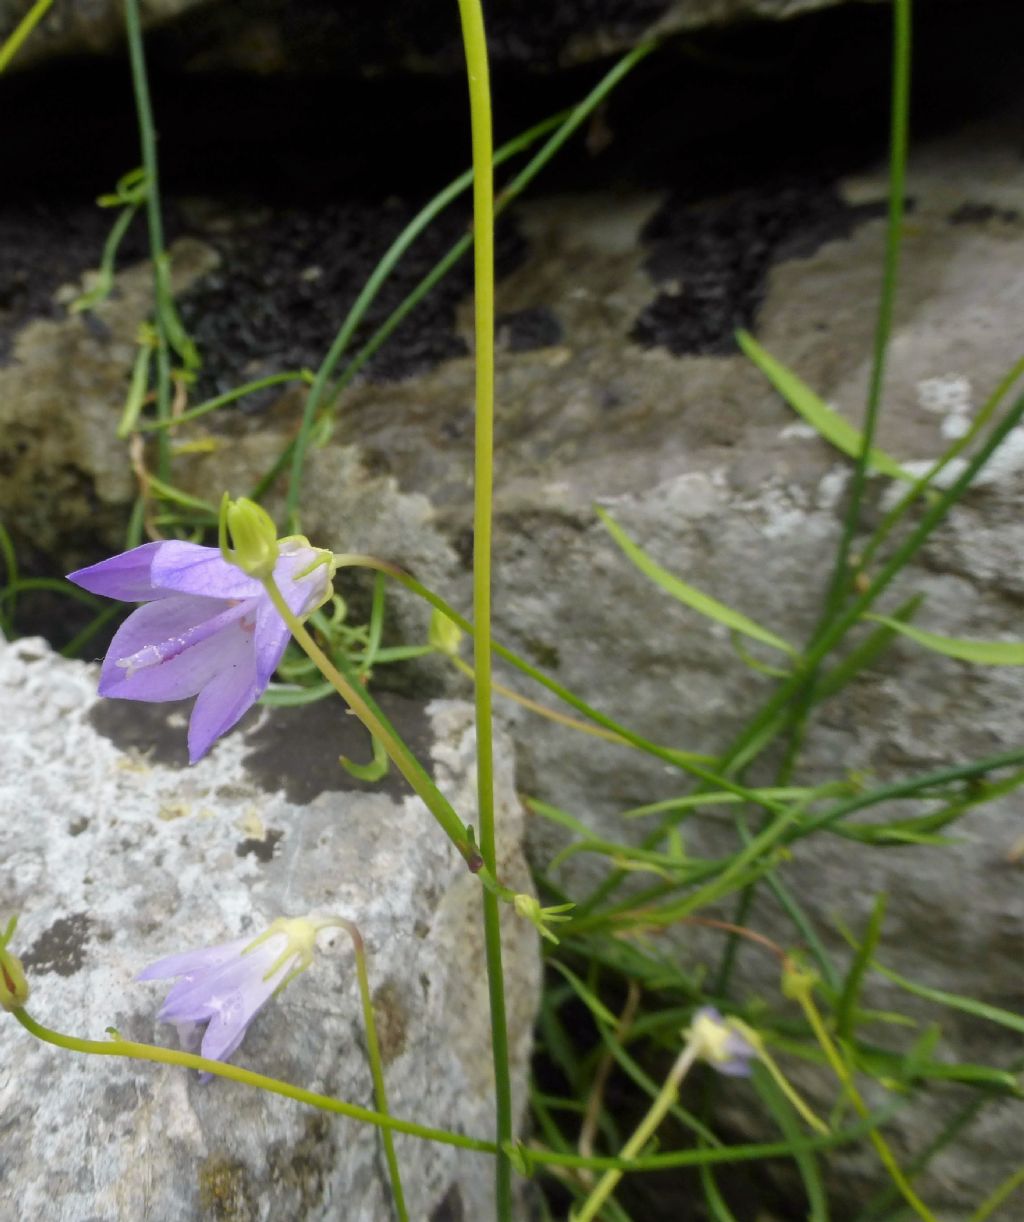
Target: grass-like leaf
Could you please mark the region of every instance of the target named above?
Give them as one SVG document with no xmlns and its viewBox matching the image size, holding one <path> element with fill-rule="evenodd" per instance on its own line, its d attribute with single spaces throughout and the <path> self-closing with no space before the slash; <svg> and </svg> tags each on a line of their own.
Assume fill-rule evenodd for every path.
<svg viewBox="0 0 1024 1222">
<path fill-rule="evenodd" d="M 884 616 L 872 615 L 866 617 L 902 634 L 921 646 L 948 657 L 981 665 L 1012 666 L 1024 665 L 1024 642 L 996 642 L 946 636 L 930 632 Z"/>
<path fill-rule="evenodd" d="M 795 658 L 799 656 L 799 651 L 783 639 L 740 612 L 715 599 L 676 577 L 665 569 L 644 552 L 601 507 L 595 507 L 599 517 L 613 539 L 631 562 L 646 576 L 668 594 L 705 616 L 722 624 L 731 630 L 770 646 Z"/>
<path fill-rule="evenodd" d="M 862 443 L 862 432 L 832 409 L 800 378 L 770 354 L 747 331 L 741 330 L 735 334 L 740 347 L 793 409 L 824 439 L 847 456 L 856 459 L 860 452 Z M 881 473 L 912 484 L 916 482 L 916 478 L 902 467 L 897 460 L 878 447 L 872 447 L 868 456 L 869 465 Z"/>
</svg>

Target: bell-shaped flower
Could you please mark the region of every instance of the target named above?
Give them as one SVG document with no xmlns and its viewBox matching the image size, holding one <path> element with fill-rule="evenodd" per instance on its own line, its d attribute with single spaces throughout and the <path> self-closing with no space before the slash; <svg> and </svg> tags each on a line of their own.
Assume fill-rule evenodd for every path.
<svg viewBox="0 0 1024 1222">
<path fill-rule="evenodd" d="M 686 1036 L 696 1047 L 698 1056 L 722 1074 L 738 1077 L 748 1077 L 752 1071 L 752 1062 L 759 1058 L 759 1050 L 745 1032 L 749 1029 L 737 1020 L 723 1018 L 719 1011 L 711 1006 L 703 1006 L 695 1012 L 691 1025 L 686 1032 Z"/>
<path fill-rule="evenodd" d="M 195 1024 L 207 1024 L 201 1043 L 201 1055 L 209 1059 L 227 1060 L 241 1044 L 248 1026 L 265 1003 L 312 963 L 317 932 L 341 922 L 306 918 L 278 918 L 261 936 L 242 938 L 229 943 L 169 956 L 149 966 L 136 976 L 136 980 L 176 979 L 156 1017 L 186 1029 Z"/>
<path fill-rule="evenodd" d="M 99 691 L 102 696 L 151 702 L 172 701 L 197 696 L 189 724 L 188 743 L 190 763 L 202 757 L 218 737 L 234 726 L 265 690 L 285 650 L 290 633 L 261 582 L 225 560 L 219 549 L 170 539 L 147 544 L 70 574 L 68 579 L 94 594 L 144 604 L 129 616 L 115 634 L 101 668 Z M 304 537 L 282 539 L 272 576 L 290 609 L 301 619 L 321 605 L 330 595 L 333 569 L 331 554 L 312 547 Z"/>
</svg>

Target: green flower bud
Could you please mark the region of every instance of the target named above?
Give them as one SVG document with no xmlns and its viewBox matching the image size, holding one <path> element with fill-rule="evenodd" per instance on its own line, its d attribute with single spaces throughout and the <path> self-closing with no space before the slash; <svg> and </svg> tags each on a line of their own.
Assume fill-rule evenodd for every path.
<svg viewBox="0 0 1024 1222">
<path fill-rule="evenodd" d="M 531 922 L 544 938 L 557 945 L 560 940 L 547 928 L 548 924 L 572 920 L 565 914 L 576 905 L 570 903 L 544 908 L 535 897 L 524 893 L 517 893 L 512 900 L 514 908 L 519 916 Z"/>
<path fill-rule="evenodd" d="M 226 493 L 222 499 L 219 528 L 220 548 L 223 558 L 249 575 L 263 581 L 272 576 L 279 556 L 279 544 L 276 525 L 268 513 L 260 506 L 246 497 L 232 502 Z M 227 541 L 229 532 L 234 548 L 228 548 Z"/>
<path fill-rule="evenodd" d="M 0 1004 L 6 1011 L 10 1012 L 23 1007 L 29 996 L 29 987 L 20 961 L 4 947 L 0 944 Z"/>
<path fill-rule="evenodd" d="M 433 648 L 446 655 L 454 657 L 458 655 L 463 632 L 457 625 L 439 610 L 434 609 L 431 616 L 428 637 L 428 642 Z"/>
</svg>

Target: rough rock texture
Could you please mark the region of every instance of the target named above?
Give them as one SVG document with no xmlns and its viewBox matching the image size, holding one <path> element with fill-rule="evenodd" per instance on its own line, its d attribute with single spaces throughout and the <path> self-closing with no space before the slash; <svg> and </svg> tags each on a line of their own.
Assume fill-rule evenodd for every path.
<svg viewBox="0 0 1024 1222">
<path fill-rule="evenodd" d="M 346 68 L 360 74 L 383 70 L 431 72 L 458 67 L 460 59 L 456 10 L 447 22 L 415 0 L 394 4 L 384 20 L 377 11 L 351 12 L 323 0 L 304 5 L 298 18 L 286 0 L 234 0 L 142 0 L 140 7 L 145 29 L 165 35 L 164 54 L 192 70 L 226 69 L 265 73 Z M 522 0 L 492 0 L 486 10 L 494 60 L 543 67 L 578 63 L 623 50 L 647 34 L 677 32 L 753 18 L 781 19 L 844 2 L 840 0 L 559 0 L 540 9 Z M 123 42 L 123 9 L 118 0 L 58 0 L 16 60 L 22 67 L 61 55 L 110 53 Z M 0 34 L 12 28 L 27 8 L 22 0 L 0 0 Z"/>
<path fill-rule="evenodd" d="M 740 664 L 723 634 L 651 588 L 608 541 L 590 506 L 600 500 L 657 560 L 797 643 L 811 631 L 830 568 L 847 482 L 846 462 L 808 432 L 739 355 L 680 355 L 694 310 L 706 301 L 708 254 L 671 241 L 688 226 L 651 219 L 679 205 L 658 197 L 590 197 L 526 204 L 519 215 L 532 257 L 502 285 L 500 307 L 511 319 L 544 317 L 539 348 L 507 340 L 498 373 L 497 636 L 598 706 L 659 742 L 707 752 L 722 748 L 768 689 L 768 681 Z M 1019 355 L 1018 319 L 1024 306 L 1024 172 L 1014 138 L 997 129 L 975 128 L 917 152 L 909 178 L 912 198 L 880 441 L 903 461 L 937 455 Z M 411 383 L 360 388 L 347 396 L 332 443 L 312 453 L 304 528 L 340 549 L 382 553 L 408 566 L 457 604 L 468 606 L 472 371 L 470 361 L 451 361 Z M 915 979 L 1015 1009 L 1022 1005 L 1019 968 L 1024 912 L 1017 859 L 1019 799 L 1008 798 L 965 819 L 956 848 L 878 852 L 820 839 L 799 847 L 786 873 L 806 908 L 828 928 L 834 914 L 858 927 L 878 889 L 891 893 L 884 960 Z M 850 418 L 857 420 L 865 390 L 885 223 L 869 208 L 884 198 L 884 177 L 868 173 L 837 186 L 849 212 L 828 201 L 820 229 L 801 212 L 797 234 L 780 229 L 756 271 L 753 305 L 747 239 L 717 228 L 711 265 L 740 270 L 718 280 L 716 354 L 749 307 L 760 340 Z M 807 745 L 802 776 L 816 782 L 856 769 L 884 780 L 1012 748 L 1024 738 L 1021 679 L 1017 671 L 972 669 L 902 644 L 824 711 Z M 986 638 L 1019 637 L 1023 430 L 1016 431 L 984 478 L 930 544 L 893 596 L 927 595 L 919 622 L 938 631 Z M 594 742 L 505 706 L 520 748 L 522 786 L 613 835 L 622 834 L 617 811 L 679 791 L 679 782 L 635 753 Z M 1022 1134 L 1019 1108 L 1004 1103 L 988 1109 L 925 1179 L 921 1189 L 945 1219 L 965 1216 L 1016 1161 Z M 195 459 L 195 487 L 243 487 L 282 442 L 263 429 L 223 427 L 234 444 Z M 930 1010 L 944 1024 L 945 1052 L 1001 1066 L 1019 1053 L 1019 1042 L 997 1028 Z M 951 1089 L 891 1122 L 899 1151 L 920 1151 L 962 1101 Z M 866 1194 L 879 1180 L 876 1160 L 857 1156 L 837 1163 L 839 1191 Z M 714 852 L 728 834 L 711 818 L 692 820 L 685 832 L 692 852 Z M 776 989 L 774 967 L 745 952 L 740 988 Z M 757 928 L 791 943 L 790 926 L 767 904 L 756 916 Z M 396 597 L 403 637 L 423 632 L 423 611 Z M 541 824 L 530 830 L 537 860 L 546 861 L 555 839 Z M 637 341 L 637 322 L 660 300 L 659 329 Z M 885 480 L 870 485 L 869 521 L 890 496 Z M 705 214 L 746 215 L 734 199 L 700 205 Z"/>
<path fill-rule="evenodd" d="M 799 424 L 754 369 L 728 346 L 731 328 L 741 322 L 852 421 L 862 411 L 882 254 L 883 175 L 869 172 L 834 184 L 804 177 L 697 201 L 663 193 L 599 192 L 533 201 L 516 209 L 530 257 L 500 285 L 495 634 L 599 707 L 659 742 L 709 752 L 723 747 L 767 690 L 769 681 L 740 665 L 725 636 L 650 587 L 610 543 L 591 510 L 598 500 L 664 565 L 797 643 L 811 631 L 829 572 L 848 478 L 846 463 Z M 939 453 L 1020 354 L 1019 322 L 1024 306 L 1024 174 L 1017 123 L 974 126 L 916 150 L 880 441 L 902 461 L 917 462 Z M 332 439 L 311 453 L 302 528 L 320 545 L 381 554 L 405 565 L 459 606 L 469 608 L 472 364 L 462 357 L 404 383 L 355 387 L 344 397 Z M 955 848 L 873 852 L 822 839 L 799 847 L 785 871 L 807 909 L 828 926 L 834 914 L 857 927 L 878 888 L 891 892 L 883 959 L 917 980 L 1020 1009 L 1021 901 L 1018 800 L 1011 797 L 975 812 L 960 824 Z M 857 769 L 884 780 L 1017 746 L 1024 736 L 1019 672 L 971 668 L 901 645 L 823 712 L 808 742 L 802 775 L 815 781 Z M 924 592 L 921 626 L 979 638 L 1020 637 L 1023 433 L 1019 430 L 905 576 L 893 597 Z M 621 809 L 677 793 L 681 782 L 638 756 L 506 708 L 519 750 L 521 787 L 619 835 Z M 259 417 L 221 412 L 189 435 L 206 444 L 176 461 L 175 475 L 202 497 L 245 492 L 292 435 L 302 398 L 290 393 Z M 1020 1109 L 997 1103 L 939 1161 L 921 1189 L 944 1219 L 960 1219 L 1017 1163 L 1022 1140 Z M 942 1014 L 948 1052 L 1006 1065 L 1020 1049 L 997 1028 Z M 953 1092 L 937 1093 L 891 1122 L 899 1153 L 921 1150 L 952 1112 Z M 127 459 L 106 434 L 80 446 L 82 484 L 99 486 L 101 450 L 129 488 Z M 403 640 L 423 639 L 427 614 L 413 600 L 395 595 L 388 629 Z M 132 350 L 127 317 L 109 341 L 111 386 L 123 386 Z M 877 1163 L 845 1156 L 839 1183 L 848 1196 L 878 1181 Z M 717 819 L 693 819 L 685 831 L 693 853 L 714 851 L 723 834 Z M 775 988 L 759 957 L 743 953 L 743 987 Z M 789 943 L 791 927 L 767 907 L 756 914 L 759 928 Z M 534 853 L 543 864 L 555 844 L 544 824 L 530 829 Z M 891 493 L 885 480 L 870 486 L 869 523 Z M 471 339 L 469 302 L 461 310 L 461 336 Z M 52 429 L 46 443 L 68 461 Z"/>
<path fill-rule="evenodd" d="M 113 1025 L 128 1039 L 174 1044 L 174 1030 L 153 1020 L 164 986 L 132 982 L 135 971 L 162 955 L 257 932 L 278 914 L 336 913 L 356 921 L 365 939 L 392 1111 L 400 1116 L 485 1137 L 492 1128 L 489 1032 L 477 885 L 422 806 L 394 779 L 377 789 L 354 781 L 334 762 L 339 749 L 362 758 L 361 732 L 345 714 L 322 705 L 304 711 L 257 712 L 191 770 L 184 765 L 181 706 L 141 706 L 96 700 L 94 667 L 57 658 L 40 639 L 0 645 L 0 703 L 7 728 L 0 772 L 0 893 L 3 917 L 21 913 L 16 942 L 33 989 L 29 1009 L 38 1020 L 72 1034 L 99 1039 Z M 178 1068 L 77 1056 L 34 1041 L 5 1016 L 0 1072 L 0 1218 L 73 1222 L 127 1219 L 349 1219 L 376 1222 L 391 1216 L 383 1154 L 372 1129 L 222 1080 L 206 1083 Z M 235 1062 L 362 1105 L 374 1106 L 348 936 L 323 935 L 316 963 L 256 1019 Z M 411 1215 L 425 1220 L 492 1216 L 490 1158 L 399 1136 L 396 1140 Z M 407 702 L 389 707 L 459 811 L 472 817 L 474 793 L 472 710 L 460 702 L 436 702 L 425 709 Z M 505 927 L 516 1107 L 521 1110 L 539 976 L 535 931 L 512 917 Z M 497 764 L 503 871 L 517 886 L 526 886 L 510 748 L 503 739 Z"/>
<path fill-rule="evenodd" d="M 55 291 L 55 317 L 38 318 L 16 332 L 6 362 L 0 364 L 0 514 L 13 524 L 17 535 L 47 553 L 76 533 L 114 539 L 123 528 L 123 507 L 135 494 L 136 483 L 123 446 L 111 444 L 127 392 L 127 380 L 137 352 L 137 329 L 151 314 L 153 281 L 149 266 L 135 265 L 118 278 L 117 291 L 89 314 L 68 315 L 66 307 L 81 288 L 91 287 L 93 273 L 86 273 L 80 285 L 65 284 Z M 173 284 L 179 293 L 217 265 L 216 253 L 198 241 L 186 240 L 172 247 Z"/>
</svg>

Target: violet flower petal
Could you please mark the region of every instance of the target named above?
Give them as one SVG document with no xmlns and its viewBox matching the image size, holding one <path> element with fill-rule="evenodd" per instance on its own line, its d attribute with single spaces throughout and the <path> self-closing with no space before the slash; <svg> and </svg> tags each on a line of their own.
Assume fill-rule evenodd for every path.
<svg viewBox="0 0 1024 1222">
<path fill-rule="evenodd" d="M 266 688 L 286 648 L 290 633 L 260 582 L 225 560 L 218 549 L 169 539 L 149 544 L 72 574 L 71 579 L 94 592 L 143 603 L 117 631 L 101 668 L 99 691 L 104 696 L 153 702 L 198 697 L 189 724 L 189 754 L 193 763 L 208 751 L 215 739 L 235 725 Z M 323 601 L 330 589 L 329 555 L 296 537 L 281 541 L 274 575 L 283 597 L 295 616 L 303 618 Z"/>
<path fill-rule="evenodd" d="M 242 1041 L 249 1025 L 258 1011 L 272 995 L 284 977 L 285 968 L 270 979 L 250 978 L 230 997 L 225 1005 L 211 1018 L 202 1042 L 202 1055 L 211 1059 L 225 1060 L 233 1054 Z M 286 967 L 290 968 L 294 960 L 290 960 Z"/>
<path fill-rule="evenodd" d="M 218 648 L 216 672 L 203 687 L 193 708 L 189 724 L 188 743 L 190 764 L 203 756 L 217 738 L 235 725 L 261 695 L 266 686 L 266 679 L 261 684 L 257 671 L 257 653 L 254 649 L 252 633 L 239 624 L 229 631 L 221 632 L 210 641 Z"/>
<path fill-rule="evenodd" d="M 288 606 L 296 616 L 302 617 L 322 601 L 330 573 L 324 563 L 317 563 L 318 551 L 309 546 L 288 539 L 282 543 L 279 557 L 274 570 L 274 577 Z"/>
<path fill-rule="evenodd" d="M 162 1020 L 179 1024 L 209 1021 L 201 1048 L 202 1055 L 212 1059 L 225 1059 L 235 1051 L 241 1042 L 248 1026 L 258 1011 L 272 995 L 294 962 L 295 955 L 271 973 L 288 942 L 284 935 L 275 935 L 245 955 L 241 953 L 192 978 L 185 988 L 176 987 L 166 1000 L 158 1016 Z"/>
<path fill-rule="evenodd" d="M 290 630 L 268 599 L 258 604 L 256 611 L 256 626 L 254 636 L 254 645 L 257 680 L 262 695 L 280 662 L 290 638 Z"/>
<path fill-rule="evenodd" d="M 262 584 L 222 558 L 219 549 L 181 541 L 172 540 L 163 542 L 152 566 L 152 579 L 155 587 L 187 594 L 222 599 L 247 599 L 264 597 Z"/>
<path fill-rule="evenodd" d="M 254 938 L 250 936 L 237 939 L 228 943 L 180 953 L 163 958 L 149 965 L 136 975 L 135 979 L 139 981 L 158 979 L 172 979 L 185 976 L 192 977 L 201 972 L 210 971 L 237 956 L 252 942 Z"/>
<path fill-rule="evenodd" d="M 241 953 L 253 943 L 251 937 L 243 945 L 240 951 L 230 959 L 209 970 L 188 974 L 169 993 L 158 1013 L 159 1020 L 173 1022 L 206 1022 L 225 1007 L 233 995 L 251 984 L 262 980 L 283 948 L 279 943 L 274 951 L 268 950 L 268 944 L 263 944 L 248 954 Z"/>
<path fill-rule="evenodd" d="M 131 614 L 115 635 L 101 668 L 99 692 L 104 696 L 154 702 L 182 699 L 197 694 L 219 671 L 226 636 L 236 635 L 244 642 L 247 638 L 239 622 L 246 612 L 244 603 L 230 608 L 217 600 L 178 595 L 141 606 Z M 209 626 L 218 621 L 212 632 Z M 133 659 L 135 665 L 124 665 Z"/>
<path fill-rule="evenodd" d="M 165 596 L 162 592 L 154 588 L 151 576 L 151 568 L 156 555 L 166 544 L 162 542 L 151 542 L 69 574 L 67 579 L 92 593 L 129 602 L 142 602 Z"/>
</svg>

